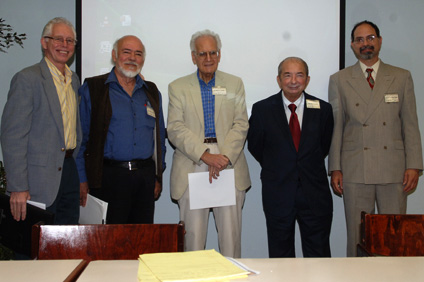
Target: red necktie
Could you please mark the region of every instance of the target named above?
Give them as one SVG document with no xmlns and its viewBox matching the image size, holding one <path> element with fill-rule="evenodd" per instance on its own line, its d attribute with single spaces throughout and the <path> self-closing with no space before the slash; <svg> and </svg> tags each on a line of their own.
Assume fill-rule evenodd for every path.
<svg viewBox="0 0 424 282">
<path fill-rule="evenodd" d="M 368 73 L 367 80 L 371 89 L 373 89 L 375 82 L 373 76 L 372 78 L 372 73 L 373 69 L 371 68 L 367 68 L 366 71 Z"/>
<path fill-rule="evenodd" d="M 297 106 L 294 104 L 293 104 L 288 105 L 288 106 L 291 112 L 291 114 L 289 122 L 289 126 L 292 136 L 294 144 L 296 148 L 296 151 L 298 151 L 300 140 L 301 132 L 299 123 L 297 115 L 295 111 L 296 111 Z"/>
</svg>

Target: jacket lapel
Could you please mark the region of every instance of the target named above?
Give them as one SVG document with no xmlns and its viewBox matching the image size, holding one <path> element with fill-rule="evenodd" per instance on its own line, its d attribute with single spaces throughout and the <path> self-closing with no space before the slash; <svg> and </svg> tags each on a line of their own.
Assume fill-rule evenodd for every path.
<svg viewBox="0 0 424 282">
<path fill-rule="evenodd" d="M 191 98 L 193 102 L 195 110 L 198 116 L 197 118 L 201 123 L 203 130 L 204 128 L 204 123 L 203 108 L 201 94 L 199 82 L 197 76 L 197 71 L 191 75 L 190 78 L 190 82 L 189 95 Z"/>
<path fill-rule="evenodd" d="M 295 149 L 288 122 L 287 123 L 287 118 L 284 107 L 282 95 L 283 95 L 281 90 L 280 92 L 274 95 L 272 101 L 272 105 L 273 107 L 272 112 L 274 117 L 274 121 L 277 125 L 278 129 L 279 127 L 282 132 L 283 136 L 284 137 L 291 141 L 290 143 L 293 150 L 295 150 Z"/>
<path fill-rule="evenodd" d="M 372 96 L 372 92 L 373 92 L 370 87 L 362 72 L 359 62 L 359 61 L 353 66 L 351 75 L 352 76 L 347 79 L 348 82 L 351 86 L 356 95 L 360 96 L 363 101 L 368 105 L 370 101 Z"/>
<path fill-rule="evenodd" d="M 366 119 L 368 119 L 375 111 L 378 107 L 378 105 L 384 101 L 384 97 L 387 92 L 388 89 L 392 83 L 394 79 L 394 75 L 390 74 L 386 66 L 383 62 L 380 62 L 380 67 L 379 65 L 377 80 L 376 78 L 374 89 L 373 88 L 371 99 L 367 110 Z"/>
<path fill-rule="evenodd" d="M 41 74 L 44 78 L 43 85 L 45 94 L 47 98 L 52 116 L 56 124 L 63 141 L 64 143 L 64 130 L 62 116 L 60 103 L 57 92 L 55 84 L 54 84 L 52 76 L 46 62 L 44 58 L 43 58 L 40 63 Z"/>
<path fill-rule="evenodd" d="M 215 118 L 214 116 L 215 126 L 217 123 L 217 121 L 220 115 L 220 110 L 223 99 L 223 95 L 215 95 Z M 215 86 L 220 86 L 225 87 L 225 82 L 219 71 L 216 71 L 215 74 Z"/>
</svg>

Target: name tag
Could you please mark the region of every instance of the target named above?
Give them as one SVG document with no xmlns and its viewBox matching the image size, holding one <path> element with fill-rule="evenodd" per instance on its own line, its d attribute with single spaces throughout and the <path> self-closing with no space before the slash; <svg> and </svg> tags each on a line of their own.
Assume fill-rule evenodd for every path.
<svg viewBox="0 0 424 282">
<path fill-rule="evenodd" d="M 217 86 L 218 87 L 213 87 L 212 90 L 212 94 L 215 95 L 225 95 L 227 94 L 226 89 L 225 87 Z"/>
<path fill-rule="evenodd" d="M 320 109 L 320 101 L 318 100 L 314 100 L 306 99 L 306 106 L 307 108 L 316 109 Z"/>
<path fill-rule="evenodd" d="M 386 94 L 385 97 L 385 102 L 388 103 L 398 103 L 399 101 L 399 99 L 398 94 Z"/>
<path fill-rule="evenodd" d="M 152 107 L 148 105 L 146 105 L 147 113 L 148 115 L 154 118 L 155 118 L 155 113 Z"/>
</svg>

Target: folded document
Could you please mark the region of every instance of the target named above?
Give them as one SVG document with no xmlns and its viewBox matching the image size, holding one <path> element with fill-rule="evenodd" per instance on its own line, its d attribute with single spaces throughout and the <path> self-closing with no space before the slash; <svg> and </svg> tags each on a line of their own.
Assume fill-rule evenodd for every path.
<svg viewBox="0 0 424 282">
<path fill-rule="evenodd" d="M 80 207 L 80 213 L 79 224 L 105 224 L 106 222 L 106 217 L 107 213 L 108 203 L 97 198 L 92 196 L 93 195 L 88 194 L 87 197 L 86 207 Z"/>
</svg>

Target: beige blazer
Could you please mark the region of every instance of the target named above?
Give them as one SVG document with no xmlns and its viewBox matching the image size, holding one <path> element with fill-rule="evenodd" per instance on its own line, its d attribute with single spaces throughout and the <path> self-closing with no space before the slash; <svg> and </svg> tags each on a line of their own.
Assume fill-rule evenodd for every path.
<svg viewBox="0 0 424 282">
<path fill-rule="evenodd" d="M 358 62 L 354 65 L 331 75 L 329 85 L 329 100 L 333 107 L 334 121 L 334 131 L 329 156 L 329 171 L 342 170 L 344 182 L 371 184 L 402 183 L 405 169 L 423 169 L 421 141 L 416 110 L 416 104 L 413 83 L 410 71 L 382 63 L 381 61 L 373 90 L 369 86 Z"/>
<path fill-rule="evenodd" d="M 177 200 L 181 198 L 188 186 L 188 173 L 194 172 L 195 166 L 201 164 L 200 158 L 207 148 L 204 142 L 204 121 L 200 87 L 197 76 L 197 72 L 178 79 L 169 84 L 169 98 L 167 131 L 169 140 L 176 148 L 174 152 L 170 179 L 171 197 Z M 215 77 L 215 86 L 226 87 L 226 95 L 215 95 L 215 127 L 220 153 L 228 157 L 232 165 L 228 167 L 235 169 L 235 185 L 238 190 L 245 190 L 251 185 L 247 162 L 243 150 L 249 126 L 245 101 L 245 92 L 242 80 L 235 76 L 216 70 Z"/>
</svg>

